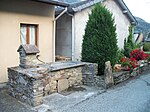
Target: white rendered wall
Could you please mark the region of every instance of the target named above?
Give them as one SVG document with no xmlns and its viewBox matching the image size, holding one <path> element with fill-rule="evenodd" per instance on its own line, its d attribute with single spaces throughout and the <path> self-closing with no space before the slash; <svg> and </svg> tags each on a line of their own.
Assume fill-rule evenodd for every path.
<svg viewBox="0 0 150 112">
<path fill-rule="evenodd" d="M 116 29 L 117 29 L 116 31 L 117 35 L 118 43 L 119 48 L 123 48 L 124 44 L 124 38 L 127 38 L 129 33 L 128 32 L 128 28 L 130 24 L 130 22 L 127 17 L 123 14 L 121 10 L 114 0 L 107 0 L 102 4 L 104 5 L 112 12 L 114 17 L 115 17 Z M 74 16 L 75 16 L 75 60 L 80 60 L 81 58 L 82 44 L 83 36 L 85 32 L 84 32 L 86 25 L 86 24 L 88 20 L 88 16 L 91 11 L 92 7 L 88 8 L 76 13 Z"/>
</svg>

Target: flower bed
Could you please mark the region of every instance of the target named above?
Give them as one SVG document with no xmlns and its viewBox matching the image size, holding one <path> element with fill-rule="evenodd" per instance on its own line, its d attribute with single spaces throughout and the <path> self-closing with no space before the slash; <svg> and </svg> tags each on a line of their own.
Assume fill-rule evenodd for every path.
<svg viewBox="0 0 150 112">
<path fill-rule="evenodd" d="M 119 66 L 119 70 L 118 71 L 118 67 L 116 67 L 115 65 L 114 70 L 118 72 L 115 72 L 113 73 L 114 77 L 114 84 L 117 84 L 126 80 L 130 78 L 130 77 L 134 77 L 139 75 L 143 73 L 144 71 L 149 70 L 150 70 L 150 59 L 149 61 L 150 55 L 145 53 L 143 53 L 145 52 L 140 49 L 136 49 L 134 50 L 130 53 L 130 58 L 124 57 L 120 59 L 120 64 L 121 62 L 120 66 L 117 64 Z"/>
</svg>

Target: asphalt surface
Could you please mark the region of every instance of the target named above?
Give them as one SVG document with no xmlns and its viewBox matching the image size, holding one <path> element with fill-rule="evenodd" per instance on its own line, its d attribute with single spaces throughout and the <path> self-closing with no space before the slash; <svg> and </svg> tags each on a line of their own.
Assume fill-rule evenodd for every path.
<svg viewBox="0 0 150 112">
<path fill-rule="evenodd" d="M 88 91 L 82 92 L 77 92 L 67 96 L 65 96 L 58 94 L 54 94 L 45 98 L 45 101 L 43 105 L 38 107 L 30 107 L 30 106 L 23 103 L 22 103 L 14 98 L 13 98 L 7 94 L 7 89 L 3 88 L 0 89 L 0 112 L 150 112 L 150 71 L 149 71 L 138 78 L 121 84 L 110 89 L 105 92 L 101 92 L 98 90 L 89 89 Z"/>
<path fill-rule="evenodd" d="M 7 90 L 3 89 L 0 89 L 0 112 L 37 112 L 35 111 L 29 106 L 22 103 L 9 95 L 8 94 Z"/>
<path fill-rule="evenodd" d="M 137 79 L 133 80 L 121 87 L 118 87 L 114 89 L 108 90 L 107 92 L 97 96 L 79 104 L 72 107 L 65 111 L 63 112 L 150 112 L 150 71 L 144 75 Z"/>
</svg>

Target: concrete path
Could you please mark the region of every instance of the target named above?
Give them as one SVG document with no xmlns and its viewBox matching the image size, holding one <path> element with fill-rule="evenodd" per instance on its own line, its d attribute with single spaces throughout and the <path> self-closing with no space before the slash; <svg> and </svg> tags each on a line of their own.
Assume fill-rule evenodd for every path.
<svg viewBox="0 0 150 112">
<path fill-rule="evenodd" d="M 24 104 L 20 102 L 8 95 L 6 89 L 0 89 L 0 112 L 150 112 L 150 71 L 138 78 L 131 81 L 127 83 L 124 83 L 108 90 L 107 91 L 95 88 L 83 87 L 87 89 L 86 90 L 74 92 L 68 95 L 57 94 L 57 93 L 51 95 L 44 98 L 44 104 L 40 106 L 34 108 Z"/>
<path fill-rule="evenodd" d="M 35 112 L 31 107 L 22 103 L 14 98 L 7 94 L 7 91 L 3 88 L 1 88 L 0 91 L 0 112 Z"/>
</svg>

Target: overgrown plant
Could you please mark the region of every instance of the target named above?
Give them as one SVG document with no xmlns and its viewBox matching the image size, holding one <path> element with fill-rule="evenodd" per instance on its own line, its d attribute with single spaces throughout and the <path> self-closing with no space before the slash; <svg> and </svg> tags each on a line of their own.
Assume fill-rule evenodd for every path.
<svg viewBox="0 0 150 112">
<path fill-rule="evenodd" d="M 129 58 L 130 56 L 131 51 L 137 48 L 140 48 L 141 47 L 141 43 L 136 44 L 136 43 L 133 42 L 133 29 L 132 31 L 133 27 L 134 26 L 130 26 L 128 32 L 129 30 L 129 35 L 127 39 L 127 41 L 125 37 L 124 44 L 124 55 Z"/>
<path fill-rule="evenodd" d="M 118 49 L 117 52 L 116 58 L 116 62 L 117 64 L 121 64 L 120 59 L 124 57 L 124 49 Z"/>
<path fill-rule="evenodd" d="M 127 41 L 125 37 L 124 44 L 124 55 L 129 58 L 130 57 L 130 53 L 133 49 L 134 48 L 133 37 L 132 28 L 134 27 L 130 26 L 128 32 L 129 30 L 129 35 L 127 39 Z"/>
<path fill-rule="evenodd" d="M 91 13 L 89 16 L 89 19 L 86 26 L 85 31 L 85 35 L 83 36 L 82 53 L 82 61 L 97 63 L 99 66 L 98 70 L 99 70 L 98 74 L 102 74 L 104 73 L 105 63 L 107 61 L 111 61 L 113 67 L 116 61 L 116 55 L 118 47 L 117 48 L 116 30 L 116 26 L 112 14 L 106 7 L 99 4 L 96 4 Z"/>
</svg>

